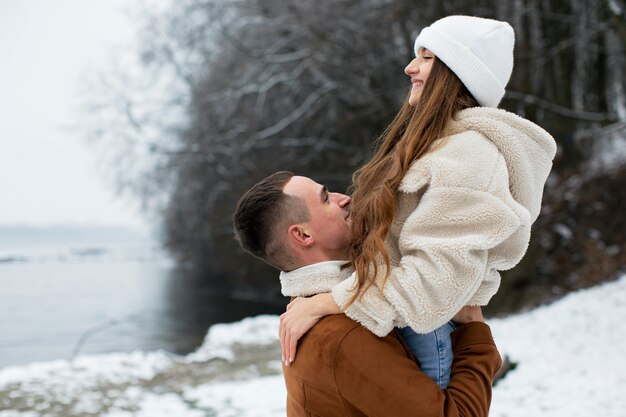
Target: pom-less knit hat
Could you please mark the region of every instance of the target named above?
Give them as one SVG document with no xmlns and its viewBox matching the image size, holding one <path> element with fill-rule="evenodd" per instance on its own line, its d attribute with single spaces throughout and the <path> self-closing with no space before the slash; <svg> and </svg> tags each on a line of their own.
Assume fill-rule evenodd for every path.
<svg viewBox="0 0 626 417">
<path fill-rule="evenodd" d="M 435 22 L 421 31 L 415 42 L 415 50 L 416 56 L 420 48 L 425 48 L 433 52 L 435 56 L 443 62 L 457 75 L 481 106 L 497 107 L 503 96 L 512 71 L 513 63 L 514 31 L 507 22 L 470 16 L 448 16 Z"/>
</svg>

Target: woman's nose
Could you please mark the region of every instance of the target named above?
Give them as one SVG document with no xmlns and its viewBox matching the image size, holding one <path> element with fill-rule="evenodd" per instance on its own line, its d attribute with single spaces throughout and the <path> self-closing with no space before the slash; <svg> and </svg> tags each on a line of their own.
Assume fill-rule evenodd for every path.
<svg viewBox="0 0 626 417">
<path fill-rule="evenodd" d="M 417 58 L 415 58 L 406 66 L 404 71 L 406 75 L 410 76 L 414 74 L 417 70 L 418 66 L 416 64 Z"/>
</svg>

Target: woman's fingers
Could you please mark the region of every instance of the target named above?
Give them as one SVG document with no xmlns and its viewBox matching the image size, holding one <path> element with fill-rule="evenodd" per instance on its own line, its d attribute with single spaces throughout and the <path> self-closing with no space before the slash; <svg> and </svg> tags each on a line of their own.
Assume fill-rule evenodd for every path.
<svg viewBox="0 0 626 417">
<path fill-rule="evenodd" d="M 286 364 L 284 365 L 289 365 L 291 361 L 289 359 L 291 355 L 292 338 L 291 331 L 289 324 L 290 322 L 288 313 L 283 313 L 280 317 L 280 327 L 279 334 L 280 332 L 281 350 L 282 351 L 281 360 Z"/>
<path fill-rule="evenodd" d="M 280 329 L 281 349 L 282 353 L 281 360 L 288 366 L 294 361 L 297 347 L 297 343 L 301 335 L 297 330 L 290 319 L 290 317 L 286 312 L 281 316 L 280 325 Z"/>
<path fill-rule="evenodd" d="M 281 346 L 281 359 L 284 363 L 286 358 L 285 353 L 286 328 L 285 327 L 284 322 L 285 318 L 285 314 L 281 314 L 280 319 L 279 334 Z"/>
<path fill-rule="evenodd" d="M 291 354 L 290 350 L 291 342 L 291 336 L 289 331 L 286 332 L 285 349 L 286 347 L 285 356 L 285 365 L 289 366 L 291 362 L 289 359 Z"/>
<path fill-rule="evenodd" d="M 315 303 L 309 298 L 295 298 L 287 307 L 287 311 L 280 316 L 280 330 L 281 348 L 282 354 L 281 359 L 287 367 L 295 360 L 298 342 L 300 338 L 314 326 L 320 318 L 315 312 Z"/>
<path fill-rule="evenodd" d="M 299 336 L 294 337 L 293 334 L 290 338 L 289 348 L 289 352 L 290 352 L 288 357 L 290 363 L 294 361 L 295 360 L 297 345 L 298 339 L 299 341 Z"/>
</svg>

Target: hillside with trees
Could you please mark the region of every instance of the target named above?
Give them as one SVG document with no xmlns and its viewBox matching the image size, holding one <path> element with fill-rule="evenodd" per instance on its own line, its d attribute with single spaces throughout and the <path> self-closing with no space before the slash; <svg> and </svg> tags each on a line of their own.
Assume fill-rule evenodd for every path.
<svg viewBox="0 0 626 417">
<path fill-rule="evenodd" d="M 491 313 L 511 311 L 550 300 L 572 289 L 589 286 L 616 275 L 626 267 L 624 210 L 626 193 L 626 9 L 623 0 L 410 1 L 406 0 L 233 0 L 182 0 L 160 10 L 139 10 L 136 23 L 141 26 L 138 50 L 91 79 L 84 99 L 90 122 L 83 127 L 106 166 L 113 172 L 121 191 L 137 196 L 161 220 L 163 243 L 181 266 L 223 290 L 264 299 L 280 299 L 276 272 L 241 251 L 232 237 L 231 215 L 237 199 L 248 187 L 276 170 L 289 170 L 311 177 L 337 191 L 347 190 L 353 172 L 374 152 L 377 136 L 389 123 L 408 91 L 409 83 L 402 70 L 413 57 L 413 42 L 421 27 L 449 14 L 467 14 L 509 21 L 516 31 L 515 68 L 501 107 L 534 121 L 553 134 L 560 148 L 546 188 L 543 213 L 535 225 L 528 254 L 517 268 L 504 274 L 502 289 L 493 300 Z"/>
</svg>

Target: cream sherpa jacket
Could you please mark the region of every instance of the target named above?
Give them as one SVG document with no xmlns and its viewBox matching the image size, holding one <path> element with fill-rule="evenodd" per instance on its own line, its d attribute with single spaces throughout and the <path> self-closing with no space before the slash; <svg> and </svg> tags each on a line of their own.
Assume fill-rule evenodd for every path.
<svg viewBox="0 0 626 417">
<path fill-rule="evenodd" d="M 553 138 L 539 126 L 514 114 L 495 108 L 477 107 L 461 111 L 449 127 L 446 138 L 441 139 L 432 152 L 422 157 L 411 166 L 399 187 L 398 212 L 386 239 L 392 270 L 386 283 L 382 287 L 382 274 L 364 296 L 346 308 L 345 314 L 379 336 L 384 336 L 396 326 L 409 326 L 419 333 L 427 333 L 441 326 L 465 305 L 486 305 L 501 284 L 499 271 L 511 269 L 521 260 L 528 247 L 531 226 L 539 214 L 544 184 L 550 171 L 556 148 Z M 332 295 L 339 306 L 345 306 L 353 293 L 355 279 L 353 275 L 332 288 Z"/>
</svg>

